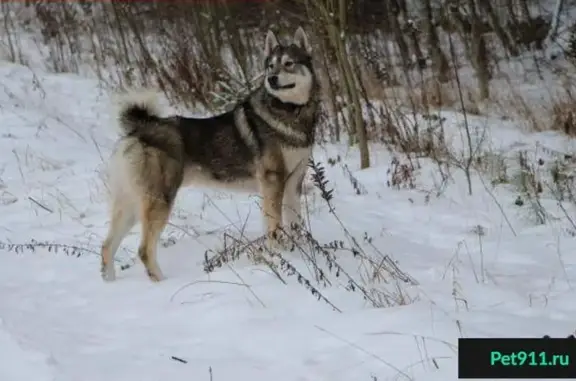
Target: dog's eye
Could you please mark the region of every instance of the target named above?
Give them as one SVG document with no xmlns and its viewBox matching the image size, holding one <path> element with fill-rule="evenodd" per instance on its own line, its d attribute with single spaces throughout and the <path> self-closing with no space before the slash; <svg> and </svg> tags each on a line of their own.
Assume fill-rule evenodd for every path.
<svg viewBox="0 0 576 381">
<path fill-rule="evenodd" d="M 294 62 L 290 61 L 288 61 L 284 63 L 285 67 L 289 68 L 293 66 L 294 66 Z"/>
<path fill-rule="evenodd" d="M 275 66 L 271 63 L 269 64 L 268 64 L 267 68 L 269 69 L 273 69 L 274 67 Z"/>
</svg>

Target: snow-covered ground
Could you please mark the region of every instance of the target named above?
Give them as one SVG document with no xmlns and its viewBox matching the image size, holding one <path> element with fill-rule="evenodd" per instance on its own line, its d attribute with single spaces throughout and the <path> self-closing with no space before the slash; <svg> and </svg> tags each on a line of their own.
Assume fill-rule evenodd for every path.
<svg viewBox="0 0 576 381">
<path fill-rule="evenodd" d="M 381 284 L 371 283 L 372 297 L 387 295 L 394 300 L 377 309 L 357 291 L 349 291 L 347 276 L 331 276 L 332 286 L 313 284 L 325 299 L 318 300 L 296 278 L 279 269 L 283 284 L 269 267 L 241 258 L 207 275 L 203 270 L 204 257 L 221 248 L 223 234 L 244 225 L 248 237 L 260 236 L 261 226 L 256 197 L 207 189 L 190 189 L 182 192 L 159 250 L 159 261 L 167 279 L 155 285 L 148 280 L 141 264 L 133 260 L 139 235 L 137 228 L 125 241 L 118 257 L 120 270 L 116 282 L 104 283 L 99 274 L 99 248 L 108 224 L 103 163 L 113 149 L 116 133 L 109 94 L 94 81 L 69 74 L 49 74 L 4 62 L 0 66 L 0 381 L 48 381 L 269 380 L 285 381 L 457 380 L 457 340 L 461 337 L 564 337 L 575 332 L 576 294 L 572 286 L 576 279 L 576 231 L 552 198 L 539 200 L 549 215 L 547 224 L 535 224 L 528 207 L 514 204 L 519 194 L 511 184 L 492 189 L 489 176 L 472 175 L 473 196 L 469 196 L 464 172 L 453 167 L 444 187 L 437 167 L 425 160 L 415 175 L 416 189 L 397 189 L 387 186 L 392 155 L 381 147 L 372 146 L 372 169 L 360 171 L 358 151 L 342 146 L 327 145 L 316 149 L 314 158 L 325 166 L 330 186 L 335 188 L 333 203 L 339 222 L 315 190 L 308 198 L 311 232 L 322 243 L 356 237 L 365 252 L 377 259 L 387 255 L 416 282 L 410 284 L 388 274 Z M 556 152 L 574 152 L 574 142 L 552 133 L 525 135 L 511 121 L 471 116 L 470 123 L 486 132 L 485 148 L 510 158 L 509 171 L 515 170 L 512 152 L 524 149 L 545 160 Z M 346 273 L 359 282 L 366 278 L 359 262 L 346 250 L 335 252 Z M 307 279 L 315 279 L 309 262 L 298 251 L 281 254 Z M 458 143 L 462 115 L 445 112 L 445 127 Z M 343 166 L 345 162 L 362 191 L 359 196 Z M 58 251 L 33 245 L 33 241 L 60 244 Z M 340 156 L 342 162 L 331 165 L 327 162 Z M 576 219 L 573 208 L 566 211 Z"/>
</svg>

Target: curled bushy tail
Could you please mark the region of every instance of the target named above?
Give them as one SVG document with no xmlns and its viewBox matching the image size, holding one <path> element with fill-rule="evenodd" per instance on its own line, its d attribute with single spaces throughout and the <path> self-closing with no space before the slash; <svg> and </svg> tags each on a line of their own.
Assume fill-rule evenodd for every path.
<svg viewBox="0 0 576 381">
<path fill-rule="evenodd" d="M 145 90 L 141 91 L 134 91 L 117 96 L 115 100 L 118 108 L 119 125 L 122 131 L 127 135 L 133 133 L 139 129 L 145 128 L 157 122 L 160 118 L 160 112 L 157 99 L 158 99 L 157 92 L 150 90 Z"/>
</svg>

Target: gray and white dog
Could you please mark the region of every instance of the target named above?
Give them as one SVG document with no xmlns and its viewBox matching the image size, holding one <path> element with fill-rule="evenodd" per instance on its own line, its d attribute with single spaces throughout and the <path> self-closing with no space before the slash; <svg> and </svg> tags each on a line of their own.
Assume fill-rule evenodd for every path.
<svg viewBox="0 0 576 381">
<path fill-rule="evenodd" d="M 268 246 L 282 247 L 279 228 L 302 222 L 300 199 L 308 162 L 312 152 L 319 105 L 318 87 L 312 66 L 311 47 L 304 29 L 299 27 L 290 44 L 281 44 L 273 32 L 269 31 L 266 37 L 264 62 L 266 70 L 264 83 L 231 111 L 204 119 L 192 118 L 176 115 L 162 118 L 153 92 L 125 94 L 120 105 L 119 120 L 122 136 L 110 162 L 111 222 L 107 236 L 102 246 L 101 269 L 103 280 L 115 280 L 114 256 L 121 242 L 133 226 L 139 221 L 142 226 L 142 235 L 138 253 L 151 281 L 162 281 L 163 275 L 156 258 L 158 240 L 167 222 L 179 189 L 185 186 L 206 186 L 259 192 L 263 199 L 262 208 L 265 221 Z"/>
</svg>

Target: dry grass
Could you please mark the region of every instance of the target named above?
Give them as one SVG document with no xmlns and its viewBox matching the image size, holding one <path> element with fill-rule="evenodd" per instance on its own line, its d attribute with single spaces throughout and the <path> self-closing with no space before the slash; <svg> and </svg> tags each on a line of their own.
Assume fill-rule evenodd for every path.
<svg viewBox="0 0 576 381">
<path fill-rule="evenodd" d="M 557 101 L 552 107 L 550 118 L 551 122 L 549 126 L 550 130 L 561 132 L 571 137 L 576 137 L 576 100 L 570 96 L 566 99 Z"/>
<path fill-rule="evenodd" d="M 419 285 L 417 281 L 402 270 L 391 256 L 381 252 L 373 242 L 372 238 L 366 234 L 361 238 L 353 236 L 333 207 L 333 189 L 325 174 L 322 164 L 312 161 L 309 165 L 311 170 L 313 183 L 330 215 L 339 227 L 337 236 L 342 238 L 321 243 L 309 228 L 294 227 L 283 231 L 285 242 L 292 247 L 292 255 L 287 255 L 268 248 L 264 245 L 264 236 L 254 239 L 249 239 L 244 236 L 243 226 L 232 225 L 235 234 L 224 233 L 224 248 L 216 253 L 209 249 L 205 254 L 205 272 L 211 272 L 215 269 L 247 257 L 253 262 L 267 266 L 281 282 L 288 284 L 288 278 L 295 278 L 297 283 L 306 289 L 318 300 L 326 303 L 335 310 L 341 312 L 336 303 L 325 296 L 323 290 L 327 287 L 339 285 L 360 298 L 374 308 L 379 308 L 410 304 L 415 301 L 416 296 L 411 293 L 411 287 Z M 350 178 L 355 189 L 362 189 L 352 176 Z M 306 209 L 305 221 L 310 219 L 309 210 Z"/>
<path fill-rule="evenodd" d="M 264 33 L 270 24 L 278 32 L 292 32 L 293 26 L 278 24 L 280 12 L 309 12 L 305 27 L 313 39 L 315 59 L 322 85 L 324 112 L 331 123 L 324 123 L 319 134 L 329 141 L 340 140 L 355 132 L 352 118 L 343 118 L 342 123 L 335 122 L 338 111 L 343 109 L 352 116 L 351 100 L 337 97 L 343 93 L 344 75 L 316 8 L 306 9 L 304 1 L 293 8 L 280 4 L 244 5 L 227 2 L 208 4 L 112 3 L 58 3 L 34 1 L 26 3 L 3 3 L 5 53 L 12 61 L 27 63 L 23 46 L 30 45 L 30 41 L 20 41 L 23 30 L 39 30 L 32 40 L 43 51 L 47 65 L 53 71 L 90 73 L 112 88 L 156 86 L 162 89 L 170 101 L 190 108 L 215 112 L 224 109 L 256 85 L 261 68 L 259 57 Z M 351 32 L 346 35 L 346 48 L 351 65 L 358 73 L 357 90 L 364 104 L 384 105 L 388 109 L 403 107 L 406 113 L 430 114 L 434 110 L 447 109 L 480 116 L 486 102 L 500 108 L 502 113 L 524 116 L 533 129 L 567 130 L 572 135 L 569 107 L 559 102 L 553 108 L 552 120 L 532 122 L 531 104 L 523 101 L 521 91 L 512 87 L 503 92 L 501 88 L 491 90 L 491 99 L 480 103 L 477 86 L 472 83 L 458 83 L 453 79 L 438 81 L 439 76 L 429 64 L 422 68 L 411 61 L 401 66 L 404 44 L 412 56 L 420 50 L 429 55 L 424 42 L 429 40 L 423 29 L 416 28 L 416 40 L 410 40 L 410 34 L 399 36 L 382 26 L 370 32 L 355 25 L 349 25 L 358 35 Z M 469 67 L 462 42 L 468 35 L 460 35 L 441 20 L 439 31 L 442 42 L 452 32 L 451 42 L 458 56 L 449 58 L 450 65 L 457 68 Z M 390 133 L 390 117 L 379 122 L 377 113 L 364 115 L 364 122 L 371 128 L 370 137 L 378 141 Z M 261 13 L 267 24 L 246 23 L 257 12 Z M 523 26 L 530 31 L 535 27 L 528 23 L 513 30 L 516 36 Z M 290 24 L 303 23 L 303 18 L 289 16 Z M 540 31 L 540 19 L 536 16 L 536 30 Z M 453 77 L 453 68 L 449 68 L 447 77 Z M 422 39 L 422 46 L 415 46 L 418 39 Z M 412 152 L 414 144 L 405 144 Z M 498 46 L 493 40 L 490 46 Z"/>
<path fill-rule="evenodd" d="M 358 133 L 351 115 L 359 115 L 351 98 L 342 95 L 345 88 L 359 94 L 362 111 L 361 119 L 370 141 L 384 144 L 395 154 L 388 175 L 390 187 L 414 189 L 421 158 L 433 159 L 444 181 L 451 166 L 464 170 L 469 178 L 472 165 L 485 157 L 486 151 L 469 142 L 464 153 L 455 153 L 447 141 L 439 110 L 452 110 L 466 115 L 482 115 L 487 107 L 497 108 L 504 117 L 524 121 L 530 130 L 554 130 L 576 137 L 576 101 L 566 87 L 565 94 L 552 98 L 548 113 L 544 113 L 525 97 L 521 89 L 512 85 L 490 89 L 490 98 L 480 101 L 478 84 L 461 81 L 462 68 L 473 66 L 462 54 L 452 54 L 447 72 L 441 76 L 430 67 L 418 67 L 414 62 L 401 65 L 401 45 L 394 34 L 378 29 L 345 34 L 344 46 L 336 45 L 327 36 L 326 24 L 313 14 L 290 21 L 288 25 L 278 22 L 278 14 L 274 8 L 263 17 L 267 25 L 244 24 L 241 17 L 235 17 L 237 9 L 231 4 L 207 4 L 116 3 L 74 3 L 30 2 L 29 5 L 3 2 L 5 46 L 2 54 L 14 62 L 28 64 L 23 36 L 30 37 L 43 52 L 47 69 L 57 72 L 76 72 L 95 76 L 110 89 L 145 86 L 158 86 L 171 102 L 196 110 L 216 112 L 226 108 L 257 84 L 262 65 L 260 57 L 265 30 L 270 26 L 282 35 L 293 31 L 296 24 L 304 23 L 314 46 L 314 58 L 323 91 L 324 119 L 318 135 L 325 141 L 341 141 Z M 369 261 L 360 279 L 358 273 L 350 278 L 360 285 L 361 294 L 375 305 L 403 304 L 410 298 L 398 292 L 392 296 L 377 295 L 378 288 L 371 289 L 368 285 L 376 282 L 386 272 Z M 358 245 L 354 237 L 347 236 L 352 243 L 346 247 L 331 247 L 332 243 L 319 244 L 312 234 L 302 233 L 308 237 L 302 255 L 309 259 L 323 256 L 327 262 L 336 251 L 358 251 L 363 261 L 368 261 L 366 251 L 370 244 Z M 462 52 L 466 36 L 454 34 L 455 52 Z M 341 68 L 342 57 L 349 57 L 349 66 L 358 74 L 347 79 L 348 70 Z M 470 126 L 467 121 L 461 127 L 462 141 L 471 136 Z M 287 272 L 293 270 L 285 258 L 275 256 Z M 23 34 L 22 30 L 39 30 L 40 34 Z M 416 48 L 405 40 L 409 53 L 414 53 Z M 498 176 L 498 181 L 510 181 L 507 175 Z M 532 189 L 529 193 L 535 200 L 539 194 Z M 356 183 L 355 188 L 361 194 L 362 190 Z M 45 162 L 45 171 L 52 163 Z"/>
</svg>

